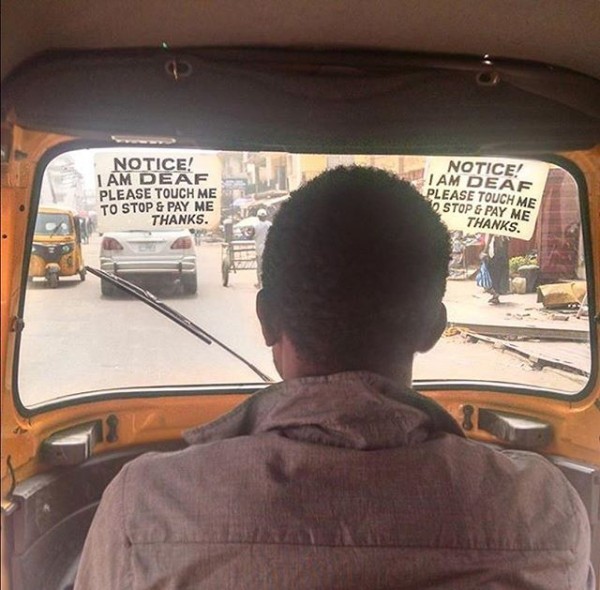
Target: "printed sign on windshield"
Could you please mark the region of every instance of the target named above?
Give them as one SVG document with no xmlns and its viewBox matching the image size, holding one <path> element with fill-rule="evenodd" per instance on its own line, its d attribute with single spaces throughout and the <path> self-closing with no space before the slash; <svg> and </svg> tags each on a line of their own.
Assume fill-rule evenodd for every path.
<svg viewBox="0 0 600 590">
<path fill-rule="evenodd" d="M 220 220 L 222 177 L 220 160 L 216 154 L 199 154 L 197 150 L 129 150 L 96 153 L 94 157 L 98 223 L 99 232 L 116 231 L 130 229 L 144 230 L 178 228 L 213 229 L 218 226 Z"/>
<path fill-rule="evenodd" d="M 529 240 L 533 234 L 549 170 L 549 164 L 537 161 L 478 157 L 433 157 L 427 159 L 423 192 L 450 230 L 461 230 L 468 234 L 488 233 Z"/>
</svg>

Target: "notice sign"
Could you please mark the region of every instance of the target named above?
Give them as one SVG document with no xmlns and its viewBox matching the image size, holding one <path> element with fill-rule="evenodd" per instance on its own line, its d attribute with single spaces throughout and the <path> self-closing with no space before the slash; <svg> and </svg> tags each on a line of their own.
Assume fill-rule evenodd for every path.
<svg viewBox="0 0 600 590">
<path fill-rule="evenodd" d="M 529 240 L 533 234 L 549 169 L 549 164 L 535 161 L 479 157 L 432 157 L 427 160 L 423 193 L 431 202 L 434 210 L 438 212 L 450 230 L 461 230 L 468 234 L 487 233 Z"/>
<path fill-rule="evenodd" d="M 100 232 L 136 229 L 143 230 L 179 228 L 213 229 L 219 225 L 221 210 L 221 164 L 217 154 L 205 154 L 192 150 L 139 150 L 135 149 L 96 153 L 94 157 L 98 221 L 98 228 Z"/>
</svg>

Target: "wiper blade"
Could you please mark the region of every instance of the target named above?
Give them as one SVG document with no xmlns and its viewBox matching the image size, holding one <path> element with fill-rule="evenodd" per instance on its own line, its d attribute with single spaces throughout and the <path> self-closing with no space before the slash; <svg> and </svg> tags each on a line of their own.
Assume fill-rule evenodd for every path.
<svg viewBox="0 0 600 590">
<path fill-rule="evenodd" d="M 49 239 L 50 238 L 54 236 L 58 233 L 58 231 L 62 229 L 64 225 L 64 222 L 60 222 L 51 232 L 49 235 Z"/>
<path fill-rule="evenodd" d="M 106 280 L 117 287 L 121 290 L 132 295 L 183 327 L 208 345 L 212 344 L 213 340 L 205 331 L 196 325 L 187 318 L 160 300 L 152 293 L 125 279 L 114 274 L 88 266 L 86 266 L 86 270 L 102 279 Z"/>
<path fill-rule="evenodd" d="M 251 363 L 203 329 L 198 326 L 188 318 L 157 298 L 154 294 L 123 278 L 114 274 L 85 265 L 85 269 L 92 274 L 102 279 L 107 281 L 121 290 L 132 295 L 182 327 L 194 335 L 207 344 L 215 343 L 246 365 L 261 378 L 264 382 L 273 382 L 273 379 L 261 371 Z"/>
</svg>

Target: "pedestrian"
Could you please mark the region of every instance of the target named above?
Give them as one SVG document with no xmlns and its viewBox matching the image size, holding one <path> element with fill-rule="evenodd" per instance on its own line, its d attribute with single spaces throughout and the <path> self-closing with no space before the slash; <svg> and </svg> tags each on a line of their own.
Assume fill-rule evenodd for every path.
<svg viewBox="0 0 600 590">
<path fill-rule="evenodd" d="M 81 241 L 84 245 L 89 243 L 86 220 L 85 218 L 80 217 L 78 218 L 79 230 L 80 228 Z"/>
<path fill-rule="evenodd" d="M 457 276 L 461 271 L 464 273 L 466 268 L 464 262 L 465 248 L 461 231 L 456 231 L 452 233 L 451 250 L 451 259 L 449 263 L 449 271 L 451 276 Z"/>
<path fill-rule="evenodd" d="M 509 274 L 508 237 L 489 234 L 486 239 L 482 257 L 485 262 L 491 278 L 491 287 L 486 291 L 492 295 L 488 302 L 493 305 L 500 303 L 499 295 L 508 293 L 510 289 L 509 282 Z"/>
<path fill-rule="evenodd" d="M 272 224 L 267 218 L 267 210 L 260 208 L 257 213 L 258 220 L 254 227 L 254 233 L 253 233 L 255 244 L 256 261 L 257 271 L 257 281 L 256 288 L 262 288 L 262 266 L 263 254 L 268 232 Z"/>
</svg>

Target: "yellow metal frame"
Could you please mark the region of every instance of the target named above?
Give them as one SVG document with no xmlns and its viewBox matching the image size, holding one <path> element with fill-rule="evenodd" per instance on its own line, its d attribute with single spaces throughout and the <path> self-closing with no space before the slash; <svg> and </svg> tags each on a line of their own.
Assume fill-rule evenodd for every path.
<svg viewBox="0 0 600 590">
<path fill-rule="evenodd" d="M 33 182 L 37 164 L 48 150 L 77 138 L 28 130 L 14 126 L 12 148 L 27 156 L 17 161 L 13 159 L 2 165 L 1 218 L 2 222 L 1 253 L 1 397 L 2 455 L 1 459 L 2 503 L 5 508 L 10 504 L 9 492 L 15 484 L 39 472 L 44 468 L 38 458 L 38 450 L 42 441 L 56 430 L 97 419 L 105 420 L 111 414 L 117 414 L 119 421 L 119 438 L 115 443 L 103 442 L 95 449 L 98 453 L 132 445 L 179 438 L 183 429 L 212 420 L 244 400 L 244 395 L 214 395 L 193 397 L 143 398 L 95 401 L 52 410 L 29 417 L 20 415 L 13 401 L 12 370 L 16 336 L 10 320 L 16 316 L 20 296 L 28 219 L 33 197 Z M 443 405 L 461 422 L 463 405 L 471 404 L 476 412 L 479 407 L 493 408 L 540 418 L 552 424 L 555 432 L 554 441 L 543 451 L 600 465 L 600 384 L 596 381 L 592 393 L 583 400 L 574 402 L 494 391 L 437 391 L 430 394 Z M 600 145 L 591 150 L 560 154 L 576 165 L 584 174 L 587 181 L 594 267 L 596 310 L 600 307 Z M 479 440 L 494 440 L 489 435 L 475 428 L 468 435 Z"/>
</svg>

